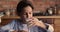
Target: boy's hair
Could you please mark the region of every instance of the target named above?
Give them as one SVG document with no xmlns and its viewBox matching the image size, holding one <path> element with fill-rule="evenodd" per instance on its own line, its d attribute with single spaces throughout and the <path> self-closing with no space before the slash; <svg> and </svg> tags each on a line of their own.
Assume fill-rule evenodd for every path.
<svg viewBox="0 0 60 32">
<path fill-rule="evenodd" d="M 34 8 L 31 2 L 29 1 L 23 1 L 25 0 L 21 1 L 18 3 L 16 10 L 18 11 L 16 11 L 18 15 L 21 11 L 22 13 L 23 8 L 28 7 L 26 6 L 30 6 L 33 10 Z"/>
</svg>

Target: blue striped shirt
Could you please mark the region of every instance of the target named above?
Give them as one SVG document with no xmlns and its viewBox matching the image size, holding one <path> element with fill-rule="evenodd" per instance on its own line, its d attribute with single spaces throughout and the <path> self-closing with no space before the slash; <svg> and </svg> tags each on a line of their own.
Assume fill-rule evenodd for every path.
<svg viewBox="0 0 60 32">
<path fill-rule="evenodd" d="M 37 26 L 33 26 L 28 29 L 28 28 L 27 24 L 20 23 L 19 21 L 15 20 L 13 20 L 13 21 L 6 25 L 2 27 L 0 27 L 0 32 L 8 32 L 12 30 L 17 30 L 15 31 L 24 30 L 28 30 L 28 32 L 44 32 L 48 31 L 44 29 Z"/>
</svg>

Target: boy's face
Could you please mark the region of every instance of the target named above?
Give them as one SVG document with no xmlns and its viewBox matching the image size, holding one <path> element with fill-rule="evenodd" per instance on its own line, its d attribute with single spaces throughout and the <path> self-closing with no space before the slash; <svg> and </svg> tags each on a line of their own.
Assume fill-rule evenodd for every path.
<svg viewBox="0 0 60 32">
<path fill-rule="evenodd" d="M 26 7 L 22 9 L 24 10 L 20 13 L 21 18 L 25 20 L 27 18 L 31 18 L 33 16 L 32 12 L 32 8 L 29 6 Z"/>
</svg>

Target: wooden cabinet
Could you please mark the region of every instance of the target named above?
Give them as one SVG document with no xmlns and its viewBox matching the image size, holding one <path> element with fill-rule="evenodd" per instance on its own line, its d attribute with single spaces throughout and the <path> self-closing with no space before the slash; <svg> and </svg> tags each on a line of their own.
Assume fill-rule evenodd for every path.
<svg viewBox="0 0 60 32">
<path fill-rule="evenodd" d="M 60 32 L 60 18 L 58 19 L 59 18 L 55 19 L 55 20 L 54 24 L 55 22 L 54 26 L 55 25 L 54 29 L 55 27 L 55 32 Z"/>
</svg>

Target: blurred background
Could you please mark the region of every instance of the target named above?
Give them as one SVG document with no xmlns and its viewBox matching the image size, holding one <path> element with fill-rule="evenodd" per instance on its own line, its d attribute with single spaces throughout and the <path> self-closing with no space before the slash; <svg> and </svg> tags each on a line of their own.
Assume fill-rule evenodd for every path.
<svg viewBox="0 0 60 32">
<path fill-rule="evenodd" d="M 50 10 L 54 10 L 52 11 L 53 13 L 52 14 L 56 15 L 55 14 L 57 15 L 60 14 L 60 0 L 29 0 L 27 1 L 31 1 L 34 7 L 34 13 L 37 11 L 39 11 L 37 12 L 41 14 L 39 15 L 48 15 L 50 11 L 48 12 L 46 11 Z M 20 0 L 0 0 L 0 12 L 3 12 L 1 11 L 6 12 L 10 12 L 14 13 L 16 9 L 16 7 L 19 1 L 22 1 Z M 50 9 L 51 8 L 53 9 Z M 5 12 L 5 14 L 6 14 L 6 13 Z M 50 13 L 50 14 L 51 14 L 52 13 Z M 35 15 L 36 14 L 34 14 L 34 15 Z"/>
</svg>

